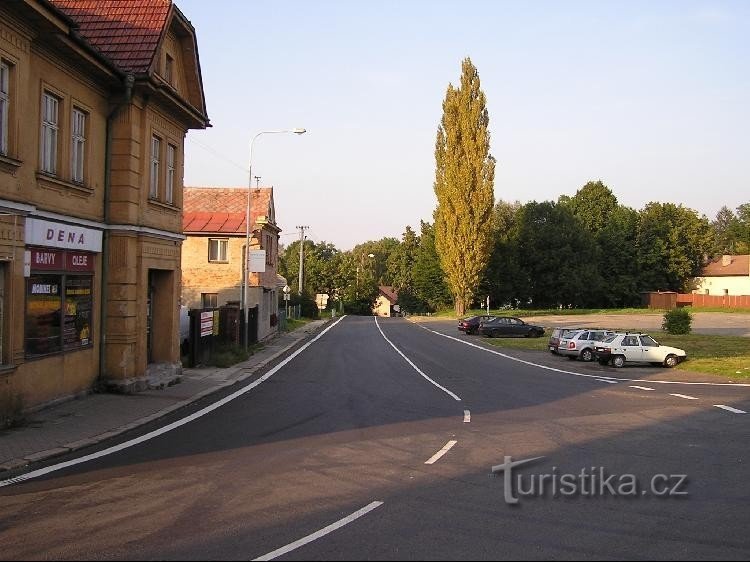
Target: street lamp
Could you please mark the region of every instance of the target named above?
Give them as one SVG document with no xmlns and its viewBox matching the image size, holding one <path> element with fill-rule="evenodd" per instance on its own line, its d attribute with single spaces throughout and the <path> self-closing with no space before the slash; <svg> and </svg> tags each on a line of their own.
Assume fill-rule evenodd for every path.
<svg viewBox="0 0 750 562">
<path fill-rule="evenodd" d="M 250 220 L 251 216 L 252 182 L 253 178 L 252 167 L 252 157 L 255 140 L 260 136 L 266 134 L 282 134 L 291 133 L 301 135 L 305 133 L 307 129 L 301 128 L 289 130 L 277 130 L 263 131 L 256 134 L 251 140 L 249 156 L 249 172 L 248 193 L 246 211 L 246 238 L 243 282 L 241 299 L 244 310 L 245 327 L 244 332 L 244 347 L 247 352 L 248 347 L 249 317 L 248 296 L 250 252 L 250 247 L 251 227 Z"/>
</svg>

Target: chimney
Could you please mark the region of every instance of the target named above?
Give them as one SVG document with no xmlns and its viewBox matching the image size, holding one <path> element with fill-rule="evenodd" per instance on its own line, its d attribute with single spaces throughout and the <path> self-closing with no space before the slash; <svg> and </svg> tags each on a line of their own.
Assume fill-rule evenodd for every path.
<svg viewBox="0 0 750 562">
<path fill-rule="evenodd" d="M 730 255 L 723 255 L 722 258 L 722 266 L 725 267 L 731 265 L 732 261 L 732 256 Z"/>
</svg>

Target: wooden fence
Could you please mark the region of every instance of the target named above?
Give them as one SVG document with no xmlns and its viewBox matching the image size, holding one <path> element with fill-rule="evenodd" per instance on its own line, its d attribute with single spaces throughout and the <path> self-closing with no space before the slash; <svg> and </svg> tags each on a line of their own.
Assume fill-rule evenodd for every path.
<svg viewBox="0 0 750 562">
<path fill-rule="evenodd" d="M 716 295 L 694 294 L 681 294 L 674 292 L 649 292 L 643 294 L 643 304 L 651 309 L 668 310 L 678 307 L 690 306 L 694 308 L 746 308 L 750 309 L 750 295 Z"/>
</svg>

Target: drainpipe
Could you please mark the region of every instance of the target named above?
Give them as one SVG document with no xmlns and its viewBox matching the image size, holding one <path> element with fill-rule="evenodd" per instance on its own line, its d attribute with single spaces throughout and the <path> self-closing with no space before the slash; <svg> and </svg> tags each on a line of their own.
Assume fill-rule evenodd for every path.
<svg viewBox="0 0 750 562">
<path fill-rule="evenodd" d="M 110 207 L 111 187 L 111 170 L 112 160 L 111 155 L 113 131 L 113 122 L 120 110 L 131 103 L 134 83 L 135 79 L 133 74 L 127 74 L 124 79 L 124 95 L 122 100 L 118 102 L 108 115 L 106 125 L 105 159 L 104 206 L 104 219 L 105 227 L 103 235 L 101 279 L 100 333 L 99 344 L 99 385 L 101 385 L 106 376 L 105 369 L 106 334 L 106 327 L 108 296 L 107 286 L 108 272 L 109 240 Z"/>
</svg>

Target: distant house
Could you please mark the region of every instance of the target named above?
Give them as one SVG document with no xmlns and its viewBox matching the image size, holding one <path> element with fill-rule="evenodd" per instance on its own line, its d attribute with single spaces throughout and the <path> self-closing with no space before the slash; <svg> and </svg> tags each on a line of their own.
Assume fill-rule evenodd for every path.
<svg viewBox="0 0 750 562">
<path fill-rule="evenodd" d="M 373 314 L 377 316 L 386 317 L 392 316 L 398 312 L 398 295 L 396 290 L 390 286 L 379 286 L 379 294 L 377 298 L 376 303 L 373 309 Z"/>
<path fill-rule="evenodd" d="M 246 239 L 246 216 L 248 188 L 185 187 L 184 192 L 183 232 L 186 236 L 182 253 L 182 304 L 190 308 L 219 307 L 231 302 L 241 303 Z M 265 250 L 265 271 L 261 273 L 250 273 L 248 284 L 248 303 L 250 307 L 258 306 L 258 336 L 261 340 L 277 330 L 278 293 L 280 280 L 277 274 L 279 229 L 276 222 L 272 188 L 253 188 L 251 206 L 251 235 L 250 250 Z"/>
<path fill-rule="evenodd" d="M 717 296 L 727 296 L 750 295 L 750 255 L 724 255 L 712 261 L 702 270 L 701 275 L 695 279 L 695 289 L 691 292 L 698 294 Z"/>
</svg>

